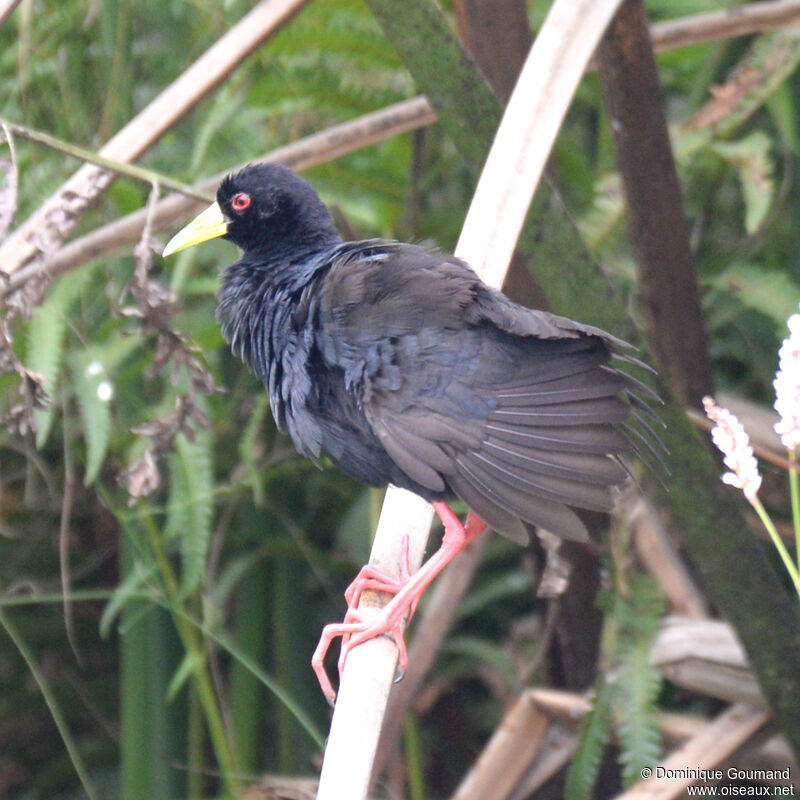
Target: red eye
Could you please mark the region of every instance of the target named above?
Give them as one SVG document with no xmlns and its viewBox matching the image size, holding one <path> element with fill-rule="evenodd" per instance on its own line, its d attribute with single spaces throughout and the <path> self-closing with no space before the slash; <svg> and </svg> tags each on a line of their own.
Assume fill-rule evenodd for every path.
<svg viewBox="0 0 800 800">
<path fill-rule="evenodd" d="M 231 201 L 231 205 L 234 210 L 241 212 L 248 208 L 251 202 L 250 196 L 244 192 L 240 192 L 233 197 Z"/>
</svg>

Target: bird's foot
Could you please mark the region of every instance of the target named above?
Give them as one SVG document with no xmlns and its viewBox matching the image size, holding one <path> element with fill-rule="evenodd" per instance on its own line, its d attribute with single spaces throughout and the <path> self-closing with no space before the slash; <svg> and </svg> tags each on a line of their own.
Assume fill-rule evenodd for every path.
<svg viewBox="0 0 800 800">
<path fill-rule="evenodd" d="M 408 656 L 403 634 L 403 625 L 414 613 L 423 594 L 430 583 L 461 549 L 486 528 L 485 522 L 473 514 L 469 514 L 465 527 L 445 502 L 435 502 L 434 507 L 444 526 L 444 536 L 439 550 L 413 575 L 409 575 L 408 552 L 408 536 L 403 539 L 400 578 L 391 576 L 372 566 L 365 566 L 345 593 L 348 609 L 343 622 L 325 626 L 312 659 L 312 666 L 325 696 L 333 704 L 336 694 L 324 667 L 324 659 L 333 639 L 342 637 L 342 646 L 338 666 L 341 677 L 349 652 L 360 644 L 379 635 L 391 634 L 398 649 L 398 668 L 402 674 L 408 666 Z M 375 616 L 366 615 L 357 607 L 366 590 L 386 592 L 394 596 Z"/>
<path fill-rule="evenodd" d="M 408 622 L 416 611 L 422 592 L 414 592 L 400 602 L 395 602 L 402 590 L 410 581 L 409 554 L 409 537 L 404 535 L 401 546 L 400 577 L 393 576 L 372 565 L 365 565 L 345 592 L 348 607 L 343 622 L 330 624 L 324 627 L 320 640 L 312 658 L 312 666 L 327 699 L 332 703 L 336 695 L 324 667 L 324 659 L 333 639 L 342 637 L 342 645 L 338 666 L 341 677 L 350 650 L 358 644 L 380 635 L 391 634 L 398 649 L 398 669 L 402 677 L 408 664 L 407 650 L 402 632 L 404 622 Z M 377 616 L 368 622 L 358 607 L 364 591 L 384 592 L 394 596 L 382 610 Z"/>
<path fill-rule="evenodd" d="M 413 614 L 419 600 L 418 596 L 405 596 L 398 594 L 406 582 L 394 579 L 395 595 L 390 602 L 379 611 L 377 615 L 368 620 L 358 608 L 349 606 L 343 622 L 326 625 L 323 629 L 321 637 L 311 661 L 312 666 L 325 696 L 332 705 L 335 700 L 336 693 L 325 670 L 324 659 L 333 640 L 338 637 L 342 637 L 342 643 L 338 666 L 340 680 L 350 651 L 354 647 L 378 635 L 391 634 L 398 649 L 398 668 L 402 674 L 408 666 L 408 656 L 403 634 L 403 624 L 407 613 Z M 385 575 L 375 578 L 370 575 L 362 578 L 361 574 L 351 587 L 361 581 L 355 596 L 360 597 L 365 590 L 374 588 L 373 581 L 380 585 L 379 591 L 392 591 Z"/>
<path fill-rule="evenodd" d="M 358 575 L 345 591 L 344 596 L 347 602 L 348 611 L 357 609 L 362 595 L 364 591 L 372 591 L 385 592 L 395 596 L 410 579 L 409 554 L 409 538 L 406 534 L 402 539 L 401 550 L 400 577 L 391 575 L 370 564 L 363 566 Z"/>
</svg>

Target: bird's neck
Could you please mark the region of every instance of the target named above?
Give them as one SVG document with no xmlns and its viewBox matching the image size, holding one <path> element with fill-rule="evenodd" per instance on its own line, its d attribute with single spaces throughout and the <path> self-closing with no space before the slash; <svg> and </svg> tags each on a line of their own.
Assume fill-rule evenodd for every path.
<svg viewBox="0 0 800 800">
<path fill-rule="evenodd" d="M 273 250 L 268 248 L 246 252 L 242 258 L 224 271 L 218 296 L 217 318 L 234 354 L 245 362 L 265 383 L 269 383 L 269 375 L 276 348 L 275 330 L 290 311 L 297 295 L 328 263 L 331 250 L 341 241 L 337 235 L 335 240 L 309 241 L 288 250 L 284 247 Z"/>
</svg>

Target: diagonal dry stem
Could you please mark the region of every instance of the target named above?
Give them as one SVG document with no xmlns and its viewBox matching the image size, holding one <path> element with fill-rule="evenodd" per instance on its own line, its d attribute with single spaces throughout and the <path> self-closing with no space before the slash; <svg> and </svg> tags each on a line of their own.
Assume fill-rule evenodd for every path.
<svg viewBox="0 0 800 800">
<path fill-rule="evenodd" d="M 10 16 L 18 5 L 20 4 L 21 0 L 0 0 L 0 25 L 2 25 Z"/>
<path fill-rule="evenodd" d="M 436 115 L 424 97 L 416 97 L 361 116 L 354 120 L 334 126 L 268 153 L 261 160 L 283 163 L 297 170 L 303 170 L 402 133 L 429 125 L 436 121 Z M 141 209 L 104 226 L 62 247 L 49 258 L 35 261 L 24 266 L 0 284 L 0 299 L 20 289 L 25 283 L 45 278 L 51 280 L 66 272 L 139 240 L 147 217 L 147 209 Z M 202 208 L 204 204 L 184 195 L 173 194 L 158 202 L 153 210 L 152 229 L 156 231 L 168 229 Z M 220 173 L 204 180 L 195 187 L 199 192 L 213 192 L 225 173 Z"/>
<path fill-rule="evenodd" d="M 704 42 L 765 32 L 800 24 L 800 0 L 763 0 L 742 6 L 697 14 L 654 24 L 650 29 L 653 47 L 657 52 Z"/>
</svg>

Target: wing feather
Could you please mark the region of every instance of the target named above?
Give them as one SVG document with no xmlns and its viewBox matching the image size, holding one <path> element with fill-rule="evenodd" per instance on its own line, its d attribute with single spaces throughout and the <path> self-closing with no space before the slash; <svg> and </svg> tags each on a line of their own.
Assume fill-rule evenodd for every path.
<svg viewBox="0 0 800 800">
<path fill-rule="evenodd" d="M 483 443 L 482 448 L 496 460 L 519 470 L 556 475 L 566 479 L 582 480 L 607 485 L 615 485 L 624 481 L 627 476 L 625 468 L 613 457 L 602 454 L 548 450 L 530 447 L 521 448 L 490 436 Z"/>
<path fill-rule="evenodd" d="M 436 501 L 453 492 L 490 525 L 519 542 L 527 539 L 526 524 L 539 525 L 566 538 L 583 539 L 588 535 L 574 508 L 608 511 L 612 505 L 612 488 L 628 478 L 621 458 L 630 450 L 658 453 L 658 438 L 639 416 L 655 395 L 643 384 L 614 367 L 612 361 L 627 345 L 598 329 L 547 313 L 524 309 L 483 284 L 467 266 L 455 259 L 406 244 L 372 242 L 356 251 L 342 244 L 341 259 L 330 266 L 331 289 L 320 305 L 320 319 L 326 333 L 319 348 L 327 361 L 340 365 L 369 427 L 395 468 L 388 479 Z"/>
<path fill-rule="evenodd" d="M 485 478 L 481 473 L 474 470 L 462 459 L 458 459 L 459 475 L 463 480 L 462 499 L 480 515 L 478 506 L 487 501 L 510 511 L 520 519 L 534 525 L 542 527 L 565 538 L 582 541 L 589 537 L 585 527 L 576 514 L 564 504 L 533 494 L 521 492 L 502 482 Z M 507 533 L 502 527 L 498 532 Z"/>
<path fill-rule="evenodd" d="M 482 475 L 485 482 L 500 481 L 522 493 L 533 494 L 559 502 L 592 510 L 607 512 L 614 506 L 607 486 L 582 480 L 566 479 L 558 475 L 539 473 L 526 473 L 490 458 L 481 451 L 464 457 L 476 473 Z"/>
</svg>

